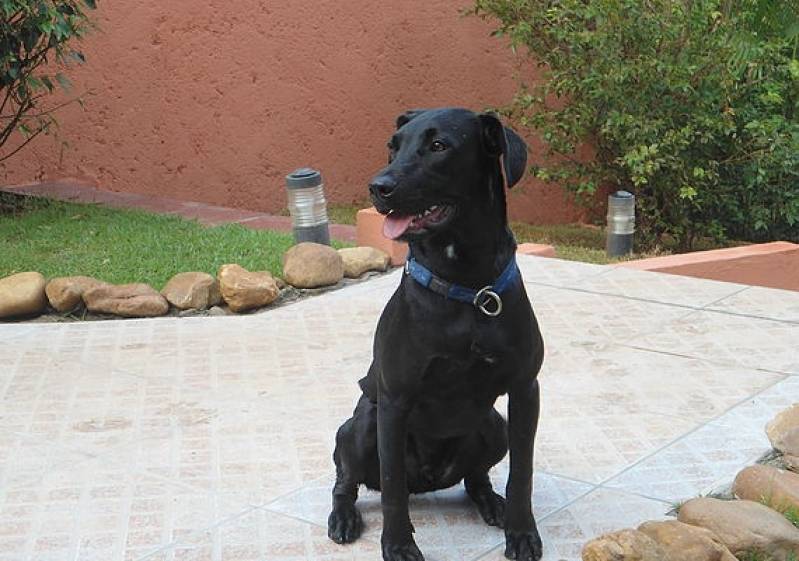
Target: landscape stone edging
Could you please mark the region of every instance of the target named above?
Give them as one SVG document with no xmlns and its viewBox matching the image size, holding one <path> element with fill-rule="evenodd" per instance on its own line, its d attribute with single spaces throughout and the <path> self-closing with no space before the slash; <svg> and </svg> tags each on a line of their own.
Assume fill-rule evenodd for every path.
<svg viewBox="0 0 799 561">
<path fill-rule="evenodd" d="M 757 561 L 786 561 L 799 558 L 799 527 L 783 514 L 790 511 L 799 518 L 799 474 L 793 473 L 797 465 L 782 461 L 782 454 L 776 450 L 762 459 L 770 464 L 776 464 L 789 470 L 782 470 L 771 465 L 758 464 L 742 469 L 735 478 L 732 488 L 736 493 L 729 499 L 702 497 L 688 501 L 677 507 L 678 520 L 643 522 L 636 531 L 630 528 L 597 536 L 584 545 L 581 556 L 584 561 L 736 561 L 738 555 L 758 554 Z M 671 522 L 681 522 L 706 531 L 704 544 L 692 541 L 689 557 L 679 552 L 688 550 L 689 545 L 684 538 L 675 539 L 672 532 L 646 531 Z M 786 431 L 799 431 L 799 415 L 794 414 L 799 404 L 777 414 L 775 418 L 793 424 L 782 428 Z M 706 506 L 712 512 L 720 507 L 722 515 L 705 517 L 702 513 Z M 660 551 L 641 536 L 642 531 L 660 547 Z M 743 484 L 751 482 L 762 487 L 743 489 Z M 750 515 L 751 525 L 740 522 Z M 770 431 L 776 425 L 773 419 L 768 425 Z M 760 522 L 761 516 L 769 519 Z"/>
<path fill-rule="evenodd" d="M 260 305 L 250 306 L 229 305 L 224 299 L 225 308 L 219 306 L 220 302 L 215 297 L 214 286 L 208 286 L 207 305 L 206 309 L 190 308 L 183 309 L 167 298 L 169 285 L 177 277 L 189 275 L 206 276 L 213 280 L 212 285 L 219 286 L 219 275 L 214 277 L 206 273 L 184 272 L 174 275 L 160 292 L 142 282 L 125 285 L 114 285 L 88 276 L 56 277 L 48 281 L 38 272 L 17 273 L 0 279 L 0 313 L 7 301 L 3 297 L 11 290 L 2 291 L 5 286 L 16 286 L 21 278 L 25 285 L 25 299 L 37 305 L 24 303 L 22 308 L 8 308 L 14 311 L 21 309 L 24 313 L 0 315 L 0 321 L 65 321 L 87 318 L 87 312 L 94 314 L 87 319 L 107 319 L 131 317 L 158 317 L 168 315 L 180 317 L 203 315 L 227 315 L 231 313 L 252 313 L 292 302 L 304 297 L 337 289 L 373 278 L 387 270 L 382 263 L 388 260 L 386 255 L 373 270 L 368 270 L 357 278 L 343 278 L 343 258 L 338 252 L 327 246 L 322 246 L 332 252 L 341 267 L 341 277 L 334 283 L 326 281 L 319 286 L 313 286 L 313 281 L 308 288 L 290 286 L 282 279 L 265 272 L 252 273 L 234 264 L 249 275 L 269 276 L 274 284 L 274 293 Z M 10 294 L 7 299 L 13 306 L 18 301 Z M 35 294 L 27 288 L 31 283 L 36 284 Z M 49 309 L 63 315 L 47 314 Z M 82 313 L 82 317 L 69 316 L 75 313 Z M 136 306 L 140 304 L 144 305 L 143 312 Z M 88 294 L 91 306 L 86 300 Z"/>
</svg>

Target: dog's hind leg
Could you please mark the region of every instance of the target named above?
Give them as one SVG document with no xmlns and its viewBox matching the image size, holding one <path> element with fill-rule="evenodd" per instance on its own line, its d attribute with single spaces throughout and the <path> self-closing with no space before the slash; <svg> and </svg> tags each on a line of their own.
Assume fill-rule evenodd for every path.
<svg viewBox="0 0 799 561">
<path fill-rule="evenodd" d="M 488 525 L 503 528 L 505 519 L 505 499 L 500 495 L 494 492 L 489 476 L 489 470 L 503 459 L 508 450 L 507 425 L 504 419 L 494 410 L 484 428 L 479 431 L 470 447 L 475 447 L 471 451 L 481 450 L 481 454 L 474 462 L 475 469 L 463 479 L 467 493 L 477 507 L 481 516 Z"/>
<path fill-rule="evenodd" d="M 336 467 L 336 480 L 332 494 L 332 509 L 328 519 L 328 537 L 338 544 L 351 543 L 358 539 L 363 529 L 362 517 L 355 504 L 357 498 L 359 484 L 364 483 L 371 487 L 379 478 L 379 466 L 377 458 L 376 429 L 376 406 L 370 402 L 366 396 L 362 396 L 356 408 L 352 418 L 348 419 L 339 429 L 336 436 L 336 446 L 333 456 Z"/>
</svg>

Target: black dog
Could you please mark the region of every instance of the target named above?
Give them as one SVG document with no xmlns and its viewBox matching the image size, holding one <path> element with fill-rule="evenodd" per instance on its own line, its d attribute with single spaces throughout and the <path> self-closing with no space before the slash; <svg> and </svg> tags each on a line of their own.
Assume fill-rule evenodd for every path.
<svg viewBox="0 0 799 561">
<path fill-rule="evenodd" d="M 411 256 L 401 283 L 384 310 L 377 327 L 372 365 L 360 384 L 363 393 L 352 416 L 338 430 L 334 455 L 337 475 L 327 533 L 337 544 L 355 541 L 362 531 L 362 519 L 355 505 L 359 484 L 382 492 L 383 530 L 381 542 L 384 561 L 419 561 L 424 559 L 414 540 L 408 509 L 408 495 L 450 487 L 462 481 L 486 523 L 506 529 L 506 557 L 525 561 L 538 561 L 542 547 L 531 507 L 533 447 L 539 411 L 539 389 L 536 377 L 543 359 L 543 342 L 514 258 L 516 243 L 507 225 L 504 185 L 513 186 L 524 175 L 527 145 L 493 115 L 449 108 L 410 112 L 398 118 L 396 132 L 391 139 L 389 164 L 370 183 L 370 195 L 377 210 L 386 215 L 384 235 L 409 241 Z M 488 472 L 510 449 L 510 473 L 506 489 L 507 501 L 493 491 Z M 495 399 L 506 392 L 509 396 L 507 424 L 494 408 Z"/>
</svg>

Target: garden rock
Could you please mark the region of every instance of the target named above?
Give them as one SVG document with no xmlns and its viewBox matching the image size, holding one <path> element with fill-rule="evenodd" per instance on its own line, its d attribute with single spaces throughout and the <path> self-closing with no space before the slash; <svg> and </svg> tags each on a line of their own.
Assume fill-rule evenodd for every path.
<svg viewBox="0 0 799 561">
<path fill-rule="evenodd" d="M 288 284 L 298 288 L 317 288 L 336 284 L 342 280 L 344 275 L 344 269 L 342 257 L 336 250 L 328 246 L 309 242 L 303 242 L 292 247 L 284 254 L 283 265 L 284 279 Z"/>
<path fill-rule="evenodd" d="M 6 318 L 39 314 L 45 309 L 47 301 L 45 293 L 45 277 L 37 272 L 23 272 L 0 279 L 0 318 Z"/>
<path fill-rule="evenodd" d="M 192 309 L 205 310 L 220 303 L 222 299 L 219 283 L 212 275 L 202 272 L 184 272 L 173 276 L 160 292 L 170 304 L 182 310 Z"/>
<path fill-rule="evenodd" d="M 638 530 L 651 538 L 663 547 L 669 555 L 672 561 L 738 561 L 713 532 L 704 528 L 687 524 L 674 520 L 667 521 L 654 521 L 646 522 L 639 526 Z"/>
<path fill-rule="evenodd" d="M 166 299 L 157 291 L 148 285 L 141 283 L 118 285 L 105 284 L 87 289 L 83 294 L 83 299 L 89 312 L 104 313 L 127 317 L 153 317 L 165 315 L 169 310 L 169 305 Z"/>
<path fill-rule="evenodd" d="M 668 554 L 660 545 L 647 535 L 637 530 L 631 529 L 624 529 L 619 531 L 605 534 L 598 537 L 585 544 L 582 550 L 582 561 L 672 561 Z"/>
<path fill-rule="evenodd" d="M 45 289 L 48 300 L 52 308 L 61 313 L 72 311 L 79 307 L 83 302 L 82 297 L 84 292 L 88 289 L 107 284 L 95 278 L 86 276 L 57 277 L 48 282 Z"/>
<path fill-rule="evenodd" d="M 799 530 L 779 513 L 757 502 L 747 500 L 727 501 L 704 497 L 690 500 L 681 506 L 678 517 L 679 521 L 706 528 L 716 534 L 721 542 L 736 556 L 758 551 L 771 556 L 776 561 L 786 561 L 792 553 L 799 553 Z"/>
<path fill-rule="evenodd" d="M 371 271 L 386 271 L 390 262 L 390 256 L 386 253 L 376 248 L 365 246 L 351 248 L 344 248 L 337 251 L 342 258 L 344 270 L 344 276 L 347 278 L 358 278 L 366 272 Z"/>
<path fill-rule="evenodd" d="M 799 456 L 799 402 L 791 407 L 781 412 L 767 425 L 766 430 L 767 435 L 773 447 L 786 455 L 795 456 Z"/>
<path fill-rule="evenodd" d="M 780 513 L 792 508 L 799 510 L 799 475 L 767 465 L 754 465 L 744 469 L 736 476 L 733 486 L 733 491 L 737 497 L 754 501 L 763 502 Z"/>
<path fill-rule="evenodd" d="M 220 268 L 218 276 L 222 297 L 232 311 L 240 312 L 265 306 L 276 300 L 279 295 L 279 291 L 276 281 L 268 271 L 251 272 L 236 264 L 226 264 Z"/>
</svg>

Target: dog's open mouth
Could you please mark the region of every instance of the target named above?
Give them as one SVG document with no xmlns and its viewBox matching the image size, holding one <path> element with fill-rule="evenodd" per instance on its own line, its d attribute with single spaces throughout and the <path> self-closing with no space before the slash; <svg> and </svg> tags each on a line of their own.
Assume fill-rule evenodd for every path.
<svg viewBox="0 0 799 561">
<path fill-rule="evenodd" d="M 390 239 L 396 239 L 405 234 L 418 233 L 429 228 L 439 226 L 448 221 L 454 213 L 454 207 L 449 205 L 434 205 L 416 215 L 408 215 L 402 214 L 396 211 L 392 211 L 385 217 L 383 232 L 384 236 Z"/>
</svg>

